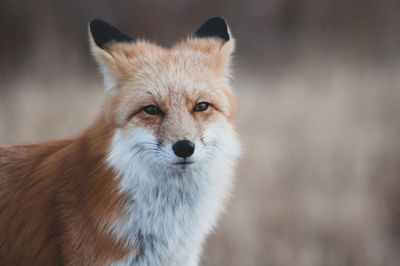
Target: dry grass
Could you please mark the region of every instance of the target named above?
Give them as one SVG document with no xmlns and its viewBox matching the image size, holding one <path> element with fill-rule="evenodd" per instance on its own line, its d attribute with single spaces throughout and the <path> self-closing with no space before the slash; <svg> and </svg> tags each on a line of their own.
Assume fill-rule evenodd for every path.
<svg viewBox="0 0 400 266">
<path fill-rule="evenodd" d="M 203 261 L 204 265 L 275 265 L 279 266 L 398 265 L 400 257 L 396 240 L 399 236 L 400 208 L 396 205 L 400 192 L 399 174 L 400 144 L 398 140 L 400 133 L 400 78 L 398 66 L 389 68 L 332 63 L 328 65 L 310 63 L 304 66 L 285 71 L 281 75 L 266 77 L 262 75 L 249 73 L 237 78 L 235 82 L 240 104 L 238 123 L 245 151 L 243 158 L 239 165 L 235 197 L 232 201 L 216 232 L 207 243 Z M 99 77 L 97 82 L 56 80 L 48 84 L 36 82 L 32 83 L 25 79 L 14 83 L 6 90 L 0 91 L 0 143 L 10 143 L 45 140 L 70 136 L 76 134 L 91 122 L 100 104 L 102 91 Z"/>
</svg>

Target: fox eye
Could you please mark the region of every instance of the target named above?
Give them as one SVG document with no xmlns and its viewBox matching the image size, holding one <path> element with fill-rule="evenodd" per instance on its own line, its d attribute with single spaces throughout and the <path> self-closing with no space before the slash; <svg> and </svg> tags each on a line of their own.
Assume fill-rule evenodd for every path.
<svg viewBox="0 0 400 266">
<path fill-rule="evenodd" d="M 144 112 L 145 112 L 150 115 L 161 115 L 163 113 L 161 109 L 154 105 L 148 105 L 143 108 Z"/>
<path fill-rule="evenodd" d="M 201 102 L 197 104 L 196 104 L 194 108 L 193 107 L 193 111 L 197 112 L 201 112 L 207 110 L 210 105 L 208 102 Z"/>
</svg>

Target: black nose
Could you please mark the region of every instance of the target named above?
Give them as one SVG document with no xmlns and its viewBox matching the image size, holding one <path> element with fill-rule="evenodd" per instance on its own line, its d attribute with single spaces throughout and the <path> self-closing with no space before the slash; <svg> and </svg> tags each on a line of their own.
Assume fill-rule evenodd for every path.
<svg viewBox="0 0 400 266">
<path fill-rule="evenodd" d="M 184 158 L 191 156 L 193 154 L 195 147 L 195 146 L 191 141 L 187 140 L 182 140 L 175 143 L 172 148 L 177 156 Z"/>
</svg>

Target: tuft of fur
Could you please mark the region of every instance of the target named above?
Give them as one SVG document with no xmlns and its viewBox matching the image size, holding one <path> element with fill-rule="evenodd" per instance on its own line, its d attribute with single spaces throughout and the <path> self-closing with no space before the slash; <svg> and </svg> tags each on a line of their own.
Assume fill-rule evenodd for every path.
<svg viewBox="0 0 400 266">
<path fill-rule="evenodd" d="M 192 37 L 179 43 L 168 49 L 146 41 L 118 42 L 130 38 L 112 27 L 112 38 L 108 43 L 106 33 L 97 31 L 102 41 L 95 41 L 96 36 L 89 35 L 91 50 L 102 71 L 105 80 L 106 94 L 104 103 L 95 122 L 80 136 L 67 140 L 27 145 L 17 145 L 0 148 L 0 265 L 156 265 L 198 265 L 202 247 L 206 237 L 215 225 L 231 189 L 234 165 L 240 151 L 234 123 L 236 103 L 229 84 L 231 56 L 234 49 L 234 41 L 231 37 L 227 40 L 214 37 Z M 184 159 L 174 154 L 172 145 L 179 140 L 189 140 L 195 144 L 194 154 Z M 163 111 L 161 115 L 148 115 L 142 108 L 148 105 L 155 105 Z M 209 102 L 209 108 L 201 112 L 193 111 L 198 102 Z M 100 22 L 91 25 L 99 25 L 103 28 L 111 29 Z M 219 30 L 224 29 L 221 25 L 224 21 L 219 20 Z"/>
</svg>

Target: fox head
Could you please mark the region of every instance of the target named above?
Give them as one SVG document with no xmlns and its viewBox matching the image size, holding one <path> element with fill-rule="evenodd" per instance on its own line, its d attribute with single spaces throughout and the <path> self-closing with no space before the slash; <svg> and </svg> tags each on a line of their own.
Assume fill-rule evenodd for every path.
<svg viewBox="0 0 400 266">
<path fill-rule="evenodd" d="M 109 160 L 111 164 L 119 169 L 146 166 L 146 171 L 172 171 L 179 172 L 204 168 L 205 164 L 215 164 L 221 158 L 225 158 L 229 161 L 236 155 L 238 146 L 234 130 L 235 100 L 229 84 L 231 59 L 234 48 L 234 41 L 225 20 L 219 17 L 215 17 L 206 21 L 193 35 L 169 48 L 162 47 L 149 41 L 136 40 L 115 27 L 99 19 L 92 20 L 89 25 L 89 36 L 92 53 L 99 65 L 103 76 L 107 95 L 103 109 L 105 120 L 113 131 L 113 138 L 110 144 Z"/>
</svg>

